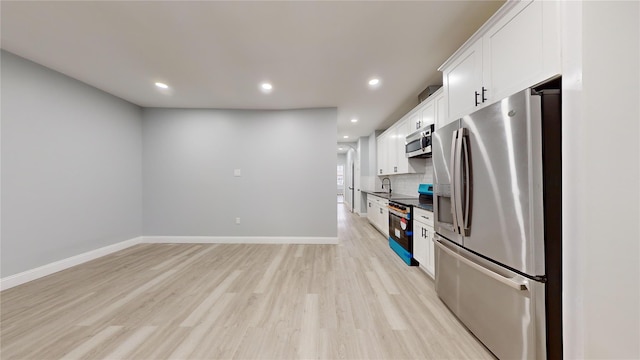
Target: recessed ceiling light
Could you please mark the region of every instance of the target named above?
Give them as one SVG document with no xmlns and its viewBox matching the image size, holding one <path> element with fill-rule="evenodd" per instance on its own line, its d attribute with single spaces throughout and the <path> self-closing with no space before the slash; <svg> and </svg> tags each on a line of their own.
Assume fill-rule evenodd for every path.
<svg viewBox="0 0 640 360">
<path fill-rule="evenodd" d="M 346 139 L 350 137 L 348 135 L 344 135 L 343 138 Z"/>
<path fill-rule="evenodd" d="M 368 82 L 370 86 L 375 86 L 379 84 L 380 82 L 381 81 L 377 78 L 373 78 Z"/>
<path fill-rule="evenodd" d="M 351 122 L 354 123 L 358 122 L 358 119 L 357 118 L 353 118 L 352 117 Z"/>
<path fill-rule="evenodd" d="M 273 88 L 272 84 L 265 82 L 260 85 L 261 90 L 265 92 L 270 92 Z"/>
<path fill-rule="evenodd" d="M 169 87 L 167 84 L 159 82 L 155 82 L 155 86 L 159 88 L 166 89 Z"/>
</svg>

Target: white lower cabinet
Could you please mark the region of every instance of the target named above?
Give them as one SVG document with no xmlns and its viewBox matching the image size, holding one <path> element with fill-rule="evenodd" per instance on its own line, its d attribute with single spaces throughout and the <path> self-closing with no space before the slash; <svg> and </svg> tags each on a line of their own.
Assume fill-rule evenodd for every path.
<svg viewBox="0 0 640 360">
<path fill-rule="evenodd" d="M 383 234 L 387 239 L 389 236 L 389 219 L 388 202 L 386 199 L 382 205 L 381 203 L 381 216 L 379 224 L 379 228 Z"/>
<path fill-rule="evenodd" d="M 419 208 L 414 208 L 413 233 L 413 256 L 419 263 L 420 268 L 424 270 L 429 276 L 434 277 L 435 275 L 435 260 L 433 238 L 434 234 L 433 221 L 433 213 Z"/>
<path fill-rule="evenodd" d="M 367 205 L 367 217 L 369 221 L 372 225 L 375 221 L 375 213 L 376 203 L 373 196 L 369 194 L 367 194 L 367 201 L 366 199 Z"/>
<path fill-rule="evenodd" d="M 388 200 L 371 194 L 367 194 L 367 217 L 370 223 L 380 231 L 384 236 L 388 238 Z"/>
</svg>

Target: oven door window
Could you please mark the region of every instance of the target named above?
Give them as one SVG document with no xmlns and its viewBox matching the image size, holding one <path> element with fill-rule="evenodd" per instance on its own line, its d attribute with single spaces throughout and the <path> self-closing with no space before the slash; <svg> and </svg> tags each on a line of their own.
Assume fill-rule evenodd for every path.
<svg viewBox="0 0 640 360">
<path fill-rule="evenodd" d="M 410 237 L 407 233 L 411 231 L 411 222 L 401 217 L 390 212 L 389 215 L 389 222 L 390 226 L 389 231 L 389 236 L 407 251 L 412 253 L 412 246 Z"/>
</svg>

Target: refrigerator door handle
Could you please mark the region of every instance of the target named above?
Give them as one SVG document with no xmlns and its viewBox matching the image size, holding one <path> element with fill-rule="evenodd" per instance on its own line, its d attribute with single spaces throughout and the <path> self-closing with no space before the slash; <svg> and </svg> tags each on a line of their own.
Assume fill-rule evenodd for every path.
<svg viewBox="0 0 640 360">
<path fill-rule="evenodd" d="M 456 154 L 457 136 L 458 130 L 454 130 L 452 137 L 451 145 L 450 164 L 449 168 L 450 172 L 451 185 L 450 189 L 451 203 L 451 208 L 453 227 L 455 233 L 458 233 L 458 226 L 456 206 L 456 200 L 457 191 L 455 182 L 456 176 Z"/>
<path fill-rule="evenodd" d="M 464 153 L 464 175 L 465 179 L 464 188 L 464 206 L 461 212 L 463 212 L 461 231 L 463 236 L 469 236 L 470 232 L 470 209 L 471 189 L 472 189 L 470 181 L 471 181 L 469 152 L 468 135 L 468 131 L 466 128 L 462 128 L 460 136 L 462 145 L 461 147 Z"/>
<path fill-rule="evenodd" d="M 452 257 L 460 261 L 473 268 L 479 272 L 499 282 L 516 290 L 523 291 L 528 291 L 528 281 L 523 278 L 519 279 L 506 277 L 495 272 L 480 265 L 473 261 L 462 256 L 450 249 L 439 241 L 438 237 L 434 237 L 433 241 L 436 246 L 441 250 L 445 252 Z"/>
<path fill-rule="evenodd" d="M 454 225 L 458 234 L 465 235 L 463 230 L 464 226 L 464 222 L 462 198 L 462 186 L 461 182 L 462 178 L 462 150 L 464 134 L 466 130 L 463 128 L 456 131 L 457 136 L 455 148 L 455 173 L 453 181 L 455 190 L 455 197 L 452 193 L 452 202 L 455 203 L 455 212 L 454 217 L 455 221 Z"/>
</svg>

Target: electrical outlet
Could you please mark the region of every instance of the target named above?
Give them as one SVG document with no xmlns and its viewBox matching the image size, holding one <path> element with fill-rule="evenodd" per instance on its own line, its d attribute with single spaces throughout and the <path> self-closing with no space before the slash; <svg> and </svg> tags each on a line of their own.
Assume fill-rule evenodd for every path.
<svg viewBox="0 0 640 360">
<path fill-rule="evenodd" d="M 241 175 L 241 169 L 234 169 L 234 176 L 236 177 L 240 177 Z"/>
<path fill-rule="evenodd" d="M 235 222 L 236 224 L 240 224 L 241 222 L 240 217 L 236 217 Z"/>
</svg>

